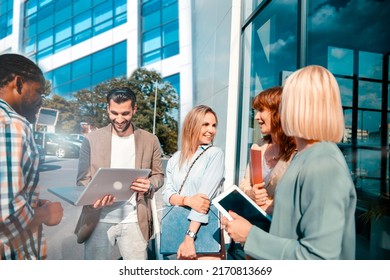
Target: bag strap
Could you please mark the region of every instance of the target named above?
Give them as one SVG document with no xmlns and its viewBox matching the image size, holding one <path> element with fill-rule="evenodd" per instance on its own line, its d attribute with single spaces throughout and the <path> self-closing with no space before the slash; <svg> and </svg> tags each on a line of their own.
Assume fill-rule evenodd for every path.
<svg viewBox="0 0 390 280">
<path fill-rule="evenodd" d="M 187 179 L 190 172 L 192 168 L 195 163 L 203 153 L 207 151 L 211 146 L 212 148 L 212 145 L 210 145 L 199 154 L 192 163 L 182 183 L 178 193 L 180 195 L 181 192 Z"/>
</svg>

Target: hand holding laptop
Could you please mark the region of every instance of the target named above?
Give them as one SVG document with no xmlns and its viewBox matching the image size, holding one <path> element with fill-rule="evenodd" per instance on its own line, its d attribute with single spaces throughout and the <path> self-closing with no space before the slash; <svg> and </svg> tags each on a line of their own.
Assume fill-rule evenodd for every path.
<svg viewBox="0 0 390 280">
<path fill-rule="evenodd" d="M 113 195 L 105 195 L 100 199 L 96 200 L 96 201 L 92 206 L 93 208 L 98 209 L 104 207 L 113 205 L 116 199 L 115 198 Z"/>
<path fill-rule="evenodd" d="M 148 192 L 151 185 L 150 180 L 147 178 L 137 178 L 132 184 L 130 187 L 130 189 L 134 191 L 139 193 L 144 194 Z"/>
<path fill-rule="evenodd" d="M 134 191 L 140 193 L 144 194 L 144 193 L 148 192 L 150 186 L 150 182 L 148 178 L 136 178 L 135 181 L 131 182 L 129 188 Z M 116 200 L 115 196 L 111 195 L 106 195 L 101 199 L 97 200 L 93 205 L 92 207 L 96 209 L 101 208 L 106 206 L 110 206 L 114 204 Z"/>
<path fill-rule="evenodd" d="M 111 205 L 116 201 L 127 201 L 133 195 L 134 191 L 145 192 L 145 189 L 150 187 L 149 180 L 143 178 L 147 178 L 150 173 L 151 169 L 137 169 L 115 168 L 100 168 L 86 187 L 77 186 L 75 187 L 54 187 L 47 189 L 52 193 L 76 206 L 89 205 L 93 205 L 94 208 L 99 208 Z M 136 187 L 136 191 L 132 189 Z M 137 182 L 132 185 L 132 182 Z"/>
</svg>

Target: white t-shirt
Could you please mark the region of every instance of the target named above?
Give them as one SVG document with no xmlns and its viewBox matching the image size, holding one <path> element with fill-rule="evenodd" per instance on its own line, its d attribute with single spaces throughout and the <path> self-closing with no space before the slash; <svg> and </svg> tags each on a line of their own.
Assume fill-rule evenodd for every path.
<svg viewBox="0 0 390 280">
<path fill-rule="evenodd" d="M 112 134 L 111 155 L 111 168 L 135 168 L 135 147 L 134 134 L 130 135 L 131 136 L 122 137 Z M 136 194 L 134 193 L 131 198 L 127 201 L 119 202 L 114 203 L 112 206 L 103 208 L 101 217 L 102 217 L 101 221 L 109 223 L 124 223 L 137 222 L 136 201 Z"/>
</svg>

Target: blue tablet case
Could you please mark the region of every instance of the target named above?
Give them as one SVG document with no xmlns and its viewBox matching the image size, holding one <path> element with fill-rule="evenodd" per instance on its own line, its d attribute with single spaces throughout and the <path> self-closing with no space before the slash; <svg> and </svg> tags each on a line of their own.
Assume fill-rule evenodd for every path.
<svg viewBox="0 0 390 280">
<path fill-rule="evenodd" d="M 164 255 L 176 254 L 179 246 L 183 241 L 185 237 L 185 234 L 188 229 L 190 222 L 187 218 L 191 210 L 187 207 L 175 206 L 165 207 L 163 210 L 161 225 L 160 242 L 160 253 Z M 209 212 L 208 211 L 209 219 L 208 224 L 202 224 L 197 234 L 195 241 L 195 246 L 196 252 L 200 254 L 202 253 L 206 254 L 217 253 L 221 252 L 221 231 L 220 226 L 219 213 L 215 206 L 211 206 Z"/>
</svg>

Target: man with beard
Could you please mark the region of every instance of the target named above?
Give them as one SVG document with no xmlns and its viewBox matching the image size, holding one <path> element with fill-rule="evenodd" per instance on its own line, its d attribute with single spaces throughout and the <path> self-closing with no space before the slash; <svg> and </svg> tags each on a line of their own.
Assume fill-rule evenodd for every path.
<svg viewBox="0 0 390 280">
<path fill-rule="evenodd" d="M 31 125 L 35 123 L 37 113 L 42 103 L 42 96 L 44 92 L 45 81 L 42 72 L 37 65 L 22 55 L 14 54 L 2 54 L 0 58 L 0 198 L 1 202 L 0 209 L 0 260 L 15 259 L 21 260 L 26 259 L 46 259 L 46 241 L 43 235 L 42 224 L 50 226 L 56 225 L 62 220 L 63 210 L 60 203 L 39 199 L 39 190 L 37 186 L 39 179 L 38 167 L 39 163 L 39 153 L 34 141 Z"/>
<path fill-rule="evenodd" d="M 147 168 L 152 170 L 148 178 L 139 178 L 134 182 L 130 182 L 134 195 L 126 202 L 115 202 L 115 197 L 107 195 L 98 200 L 92 205 L 87 207 L 101 211 L 99 221 L 91 235 L 85 242 L 84 259 L 112 259 L 113 248 L 116 244 L 123 259 L 146 260 L 147 256 L 146 250 L 148 241 L 152 234 L 152 220 L 150 200 L 158 189 L 162 187 L 164 178 L 162 168 L 160 146 L 158 138 L 152 134 L 134 126 L 131 121 L 137 110 L 135 93 L 129 88 L 118 88 L 110 91 L 107 96 L 107 110 L 110 121 L 109 125 L 93 132 L 86 134 L 80 151 L 79 166 L 77 181 L 79 185 L 87 185 L 99 168 Z"/>
</svg>

